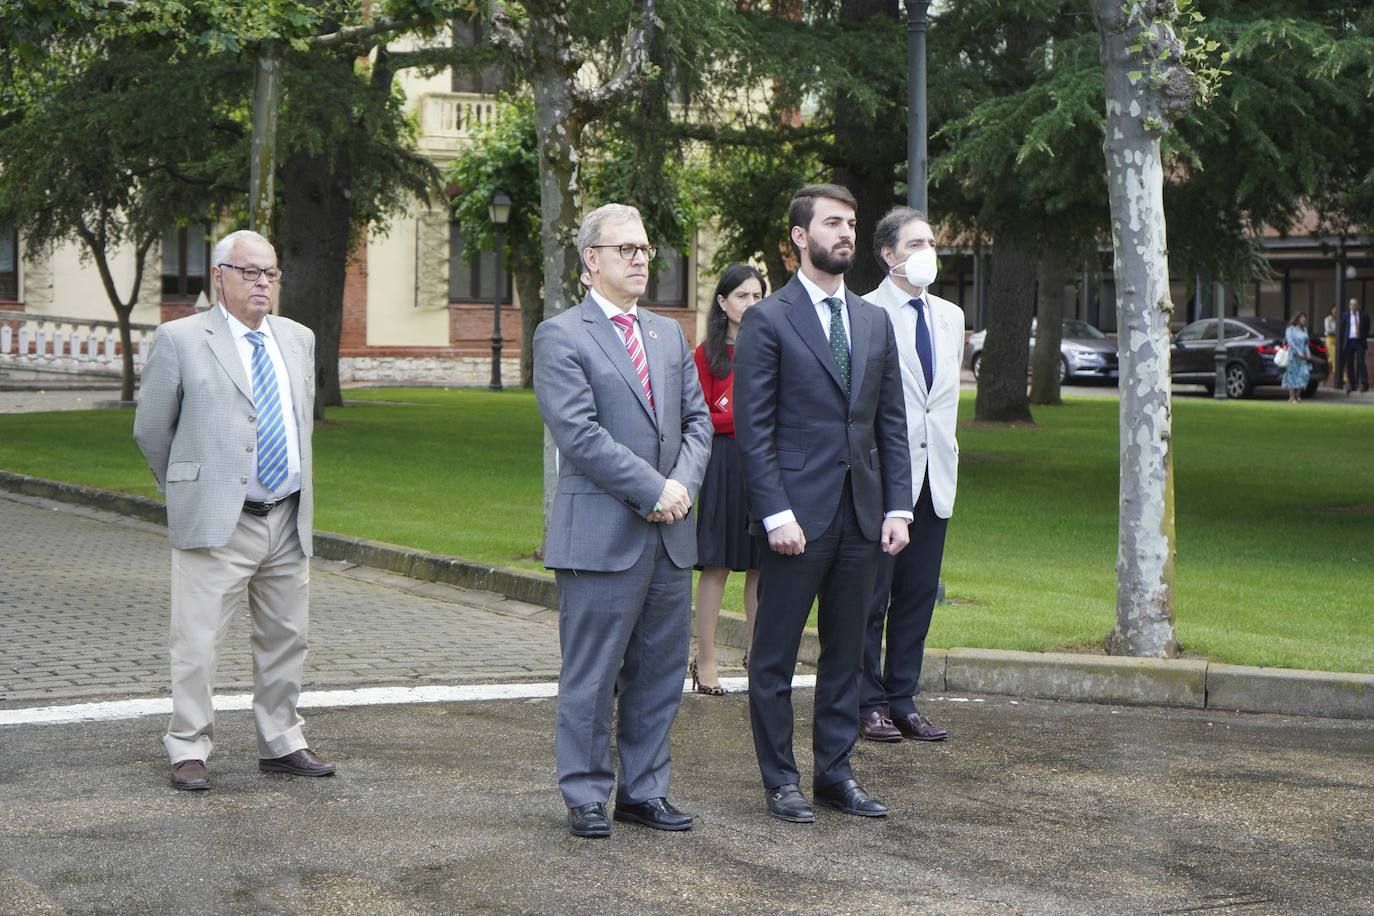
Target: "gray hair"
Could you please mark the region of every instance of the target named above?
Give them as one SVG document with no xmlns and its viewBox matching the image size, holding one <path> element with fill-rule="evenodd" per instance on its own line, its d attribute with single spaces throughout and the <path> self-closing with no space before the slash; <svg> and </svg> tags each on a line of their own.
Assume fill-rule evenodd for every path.
<svg viewBox="0 0 1374 916">
<path fill-rule="evenodd" d="M 905 206 L 897 206 L 888 211 L 880 220 L 874 230 L 873 245 L 873 253 L 880 266 L 886 268 L 887 264 L 882 255 L 883 249 L 890 248 L 895 251 L 901 230 L 908 224 L 915 221 L 920 221 L 929 225 L 929 221 L 925 214 L 918 210 Z"/>
<path fill-rule="evenodd" d="M 584 218 L 578 232 L 576 243 L 583 265 L 587 267 L 585 255 L 586 250 L 600 243 L 603 225 L 607 222 L 624 223 L 632 220 L 643 221 L 638 208 L 622 204 L 610 203 L 597 208 Z"/>
<path fill-rule="evenodd" d="M 252 230 L 244 229 L 229 233 L 217 241 L 212 251 L 211 265 L 216 266 L 227 261 L 236 243 L 240 240 L 246 239 L 260 241 L 270 246 L 271 244 L 264 236 Z M 216 289 L 212 286 L 211 293 L 217 293 Z M 218 299 L 218 295 L 214 295 L 214 299 Z"/>
</svg>

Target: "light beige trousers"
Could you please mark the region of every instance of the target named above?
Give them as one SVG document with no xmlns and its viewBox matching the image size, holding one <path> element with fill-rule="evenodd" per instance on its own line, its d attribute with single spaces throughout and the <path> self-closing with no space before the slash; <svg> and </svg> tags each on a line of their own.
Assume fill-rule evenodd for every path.
<svg viewBox="0 0 1374 916">
<path fill-rule="evenodd" d="M 254 667 L 253 707 L 260 758 L 276 758 L 307 747 L 297 709 L 307 645 L 309 562 L 302 552 L 297 531 L 296 500 L 289 500 L 261 518 L 243 512 L 231 540 L 223 547 L 171 551 L 171 594 L 170 665 L 173 713 L 164 742 L 171 762 L 208 759 L 213 747 L 214 713 L 211 699 L 218 647 L 247 593 Z"/>
</svg>

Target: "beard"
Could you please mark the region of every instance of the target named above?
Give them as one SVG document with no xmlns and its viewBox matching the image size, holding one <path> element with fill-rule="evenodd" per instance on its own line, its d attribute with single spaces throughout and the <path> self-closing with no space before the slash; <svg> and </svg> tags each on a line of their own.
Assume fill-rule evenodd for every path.
<svg viewBox="0 0 1374 916">
<path fill-rule="evenodd" d="M 851 246 L 847 250 L 838 251 L 834 248 L 827 250 L 822 249 L 808 233 L 808 249 L 811 254 L 811 262 L 816 268 L 825 273 L 833 275 L 841 275 L 845 273 L 852 267 L 854 259 L 854 250 Z"/>
</svg>

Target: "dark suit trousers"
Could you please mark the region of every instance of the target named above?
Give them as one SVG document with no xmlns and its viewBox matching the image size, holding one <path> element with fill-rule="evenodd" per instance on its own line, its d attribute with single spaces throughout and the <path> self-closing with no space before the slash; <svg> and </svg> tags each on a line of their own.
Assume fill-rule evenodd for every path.
<svg viewBox="0 0 1374 916">
<path fill-rule="evenodd" d="M 860 711 L 865 715 L 874 710 L 896 717 L 915 712 L 914 696 L 918 693 L 925 643 L 935 606 L 948 520 L 935 515 L 930 494 L 930 484 L 928 476 L 914 510 L 908 546 L 895 557 L 880 552 L 873 596 L 869 612 L 864 654 L 864 668 L 860 684 Z M 882 648 L 885 620 L 887 641 L 885 668 L 883 664 Z"/>
<path fill-rule="evenodd" d="M 667 795 L 670 772 L 669 731 L 680 704 L 689 648 L 691 612 L 691 568 L 679 568 L 668 558 L 661 536 L 656 533 L 632 568 L 616 573 L 556 570 L 559 593 L 559 635 L 562 655 L 555 735 L 558 784 L 568 807 L 607 802 L 616 776 L 611 750 L 612 711 L 618 706 L 616 742 L 620 760 L 617 800 L 636 803 Z"/>
<path fill-rule="evenodd" d="M 1357 338 L 1348 338 L 1343 342 L 1342 363 L 1348 381 L 1346 387 L 1352 388 L 1359 387 L 1368 387 L 1368 372 L 1365 360 L 1367 343 Z"/>
<path fill-rule="evenodd" d="M 872 592 L 875 567 L 880 550 L 877 542 L 865 538 L 859 528 L 848 479 L 835 518 L 824 533 L 808 543 L 800 556 L 782 556 L 761 543 L 759 601 L 750 655 L 749 678 L 750 717 L 763 783 L 768 788 L 800 782 L 793 751 L 793 717 L 791 680 L 795 671 L 800 639 L 814 600 L 819 598 L 818 626 L 821 645 L 813 712 L 813 786 L 827 786 L 853 777 L 849 760 L 858 734 L 858 681 L 868 597 Z"/>
</svg>

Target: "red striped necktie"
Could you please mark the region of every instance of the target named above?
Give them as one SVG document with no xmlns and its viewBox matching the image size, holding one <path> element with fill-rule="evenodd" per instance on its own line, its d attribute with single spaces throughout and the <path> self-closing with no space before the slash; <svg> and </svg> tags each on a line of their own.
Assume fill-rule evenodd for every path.
<svg viewBox="0 0 1374 916">
<path fill-rule="evenodd" d="M 654 406 L 646 354 L 639 338 L 635 331 L 635 317 L 624 313 L 610 317 L 612 321 L 619 327 L 624 340 L 627 351 L 634 368 L 639 377 L 650 407 Z"/>
</svg>

